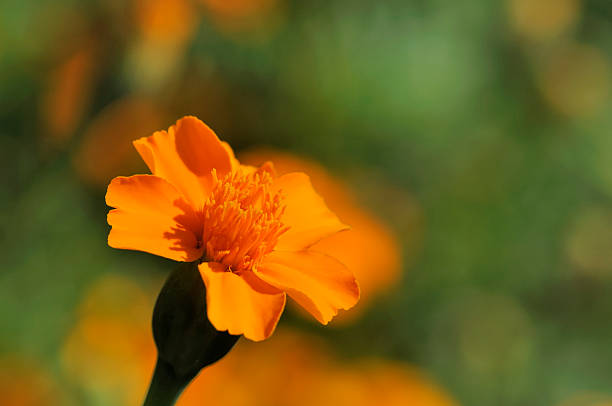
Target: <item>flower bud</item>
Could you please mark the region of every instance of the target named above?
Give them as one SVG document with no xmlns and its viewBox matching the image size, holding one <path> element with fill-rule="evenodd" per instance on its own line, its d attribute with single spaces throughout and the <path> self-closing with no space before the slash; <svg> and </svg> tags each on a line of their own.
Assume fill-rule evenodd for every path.
<svg viewBox="0 0 612 406">
<path fill-rule="evenodd" d="M 216 362 L 228 353 L 240 336 L 217 331 L 208 320 L 206 309 L 206 291 L 196 263 L 185 263 L 171 273 L 162 288 L 155 304 L 152 323 L 154 339 L 158 350 L 158 360 L 145 405 L 172 405 L 180 393 L 201 369 Z"/>
</svg>

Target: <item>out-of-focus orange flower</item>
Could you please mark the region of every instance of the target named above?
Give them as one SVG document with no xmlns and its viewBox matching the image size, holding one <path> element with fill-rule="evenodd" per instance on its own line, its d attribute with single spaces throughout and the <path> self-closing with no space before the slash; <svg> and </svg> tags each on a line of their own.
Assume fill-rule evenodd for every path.
<svg viewBox="0 0 612 406">
<path fill-rule="evenodd" d="M 212 402 L 227 405 L 293 405 L 305 391 L 314 389 L 313 385 L 316 379 L 316 371 L 325 372 L 330 366 L 331 362 L 325 351 L 319 351 L 321 344 L 304 337 L 281 330 L 272 338 L 264 343 L 253 345 L 245 343 L 235 347 L 223 360 L 203 370 L 199 377 L 189 386 L 178 402 L 178 406 L 189 406 L 201 404 L 204 398 Z"/>
<path fill-rule="evenodd" d="M 91 43 L 86 43 L 83 47 L 79 48 L 58 66 L 51 74 L 46 88 L 42 97 L 41 111 L 42 119 L 53 142 L 60 143 L 69 138 L 74 132 L 89 102 L 94 81 L 96 66 L 96 49 Z"/>
<path fill-rule="evenodd" d="M 310 175 L 314 188 L 324 198 L 327 205 L 346 223 L 351 225 L 351 229 L 331 236 L 315 244 L 312 248 L 337 258 L 352 270 L 360 284 L 361 296 L 359 303 L 347 316 L 353 317 L 366 307 L 368 302 L 377 294 L 392 286 L 400 276 L 401 266 L 400 250 L 396 239 L 392 232 L 379 220 L 360 207 L 352 193 L 338 180 L 329 175 L 323 167 L 312 161 L 286 153 L 269 149 L 258 149 L 240 155 L 241 160 L 248 164 L 257 165 L 267 161 L 273 161 L 278 175 L 302 170 Z"/>
<path fill-rule="evenodd" d="M 146 92 L 161 90 L 178 75 L 183 62 L 186 49 L 199 21 L 199 15 L 191 0 L 134 0 L 134 17 L 138 33 L 128 52 L 126 59 L 125 73 L 130 86 Z"/>
<path fill-rule="evenodd" d="M 216 329 L 258 341 L 267 338 L 273 331 L 283 311 L 287 294 L 314 316 L 320 323 L 326 324 L 342 309 L 352 308 L 359 298 L 359 288 L 352 273 L 339 260 L 309 248 L 319 241 L 347 228 L 328 208 L 314 190 L 307 175 L 300 173 L 291 173 L 276 177 L 271 162 L 258 167 L 241 165 L 227 143 L 222 143 L 211 129 L 195 117 L 185 117 L 169 129 L 135 141 L 134 145 L 153 174 L 114 178 L 108 188 L 105 202 L 114 209 L 108 213 L 108 222 L 112 227 L 108 239 L 109 246 L 144 251 L 178 261 L 198 261 L 200 274 L 205 284 L 208 318 Z"/>
<path fill-rule="evenodd" d="M 136 405 L 143 399 L 151 373 L 155 364 L 155 347 L 150 331 L 151 310 L 153 306 L 154 295 L 144 290 L 134 281 L 126 277 L 111 274 L 104 276 L 92 286 L 79 306 L 76 325 L 67 336 L 62 352 L 62 364 L 69 377 L 83 388 L 86 394 L 94 399 L 100 398 L 106 399 L 108 404 L 127 405 Z"/>
<path fill-rule="evenodd" d="M 170 42 L 174 44 L 182 43 L 191 37 L 195 28 L 197 21 L 197 14 L 194 9 L 192 2 L 188 0 L 135 0 L 135 14 L 137 25 L 141 33 L 146 38 L 158 42 Z"/>
<path fill-rule="evenodd" d="M 221 362 L 203 370 L 179 400 L 178 406 L 194 406 L 207 402 L 229 406 L 288 405 L 294 406 L 321 405 L 341 405 L 370 406 L 374 404 L 389 405 L 450 406 L 455 404 L 444 392 L 417 370 L 403 365 L 377 360 L 343 363 L 333 358 L 325 346 L 312 338 L 283 330 L 267 342 L 256 346 L 244 344 L 236 348 Z"/>
<path fill-rule="evenodd" d="M 610 68 L 609 63 L 604 54 L 598 49 L 584 45 L 573 44 L 563 46 L 553 52 L 541 66 L 538 77 L 538 85 L 545 99 L 554 110 L 571 117 L 587 117 L 595 114 L 601 110 L 605 103 L 609 101 L 610 85 Z"/>
<path fill-rule="evenodd" d="M 390 405 L 451 406 L 456 404 L 439 387 L 415 368 L 378 359 L 361 360 L 350 362 L 337 360 L 321 340 L 291 331 L 281 330 L 266 342 L 255 344 L 245 342 L 235 348 L 220 361 L 204 369 L 179 399 L 177 406 L 193 406 L 210 403 L 231 406 L 285 405 L 289 406 L 332 405 L 352 404 L 356 406 L 378 404 Z M 79 307 L 79 317 L 64 346 L 62 359 L 64 366 L 73 380 L 84 388 L 94 401 L 106 400 L 110 404 L 125 406 L 137 404 L 144 397 L 156 354 L 148 323 L 154 295 L 141 289 L 141 283 L 120 275 L 106 275 L 94 284 Z"/>
<path fill-rule="evenodd" d="M 211 12 L 231 18 L 237 18 L 255 15 L 266 11 L 275 6 L 278 0 L 201 0 Z"/>
<path fill-rule="evenodd" d="M 117 101 L 109 105 L 96 117 L 85 131 L 83 139 L 74 156 L 74 165 L 80 177 L 89 184 L 102 187 L 106 186 L 115 174 L 122 171 L 131 172 L 142 172 L 146 167 L 134 156 L 130 141 L 139 136 L 149 134 L 161 126 L 165 118 L 163 112 L 149 100 L 139 97 L 128 97 Z"/>
<path fill-rule="evenodd" d="M 518 33 L 530 39 L 541 40 L 552 38 L 562 34 L 578 20 L 580 12 L 580 6 L 581 0 L 509 0 L 509 13 L 512 25 Z"/>
<path fill-rule="evenodd" d="M 201 0 L 213 21 L 220 30 L 228 34 L 238 34 L 248 32 L 248 36 L 242 35 L 237 38 L 252 40 L 255 39 L 266 39 L 277 28 L 281 19 L 281 5 L 279 0 Z"/>
<path fill-rule="evenodd" d="M 54 406 L 62 404 L 66 404 L 66 400 L 61 393 L 58 387 L 48 373 L 34 363 L 15 358 L 0 359 L 0 393 L 2 404 L 8 406 Z"/>
</svg>

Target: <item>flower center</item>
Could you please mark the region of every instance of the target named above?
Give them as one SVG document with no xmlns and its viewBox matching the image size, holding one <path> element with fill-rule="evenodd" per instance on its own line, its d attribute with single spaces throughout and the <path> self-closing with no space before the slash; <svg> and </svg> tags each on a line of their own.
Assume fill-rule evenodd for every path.
<svg viewBox="0 0 612 406">
<path fill-rule="evenodd" d="M 219 179 L 214 168 L 212 173 L 213 179 L 213 189 L 203 208 L 203 241 L 205 245 L 205 260 L 221 263 L 227 266 L 227 271 L 238 272 L 254 270 L 265 255 L 273 250 L 280 236 L 290 228 L 279 221 L 285 209 L 281 192 L 271 193 L 272 176 L 264 167 L 254 172 L 246 174 L 240 170 L 230 173 Z"/>
</svg>

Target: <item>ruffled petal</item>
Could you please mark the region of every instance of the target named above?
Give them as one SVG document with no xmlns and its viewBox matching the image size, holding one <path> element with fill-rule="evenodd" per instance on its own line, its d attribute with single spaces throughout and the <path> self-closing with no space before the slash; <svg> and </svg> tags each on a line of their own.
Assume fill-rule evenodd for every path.
<svg viewBox="0 0 612 406">
<path fill-rule="evenodd" d="M 141 156 L 153 174 L 163 178 L 172 184 L 189 200 L 193 207 L 198 208 L 204 204 L 212 186 L 211 170 L 216 169 L 218 177 L 222 177 L 232 170 L 233 163 L 229 145 L 224 145 L 210 128 L 196 117 L 188 116 L 181 119 L 167 131 L 159 131 L 148 137 L 144 137 L 134 141 L 134 145 Z"/>
<path fill-rule="evenodd" d="M 340 231 L 348 229 L 326 205 L 322 198 L 316 193 L 307 175 L 299 172 L 294 172 L 282 176 L 276 179 L 273 186 L 273 192 L 282 191 L 286 208 L 281 221 L 291 229 L 279 237 L 276 247 L 279 251 L 297 251 L 305 249 L 324 238 Z"/>
<path fill-rule="evenodd" d="M 255 276 L 252 272 L 244 272 L 239 275 L 226 270 L 226 266 L 216 263 L 203 263 L 198 266 L 207 290 L 206 296 L 208 317 L 215 328 L 220 331 L 227 331 L 231 334 L 238 335 L 242 334 L 247 338 L 257 342 L 271 336 L 279 320 L 285 306 L 286 296 L 284 292 L 269 285 Z"/>
<path fill-rule="evenodd" d="M 175 187 L 162 178 L 152 175 L 136 175 L 129 177 L 118 177 L 113 179 L 107 189 L 106 200 L 107 205 L 116 208 L 108 213 L 107 219 L 112 228 L 108 237 L 108 243 L 111 247 L 143 251 L 178 261 L 194 261 L 202 256 L 203 250 L 199 241 L 202 235 L 201 224 L 198 216 Z"/>
<path fill-rule="evenodd" d="M 314 251 L 284 252 L 276 251 L 267 255 L 262 263 L 255 272 L 258 277 L 270 284 L 285 291 L 320 322 L 325 325 L 336 315 L 339 309 L 348 309 L 355 305 L 359 298 L 359 287 L 352 273 L 341 263 L 332 257 Z"/>
</svg>

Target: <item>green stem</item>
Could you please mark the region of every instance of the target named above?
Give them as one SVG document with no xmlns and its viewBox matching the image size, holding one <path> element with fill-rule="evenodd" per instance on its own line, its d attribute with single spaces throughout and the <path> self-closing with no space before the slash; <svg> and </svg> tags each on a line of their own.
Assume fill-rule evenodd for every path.
<svg viewBox="0 0 612 406">
<path fill-rule="evenodd" d="M 158 359 L 146 398 L 142 406 L 174 406 L 179 396 L 190 380 L 185 381 L 185 378 L 177 377 L 171 365 L 159 358 Z"/>
</svg>

